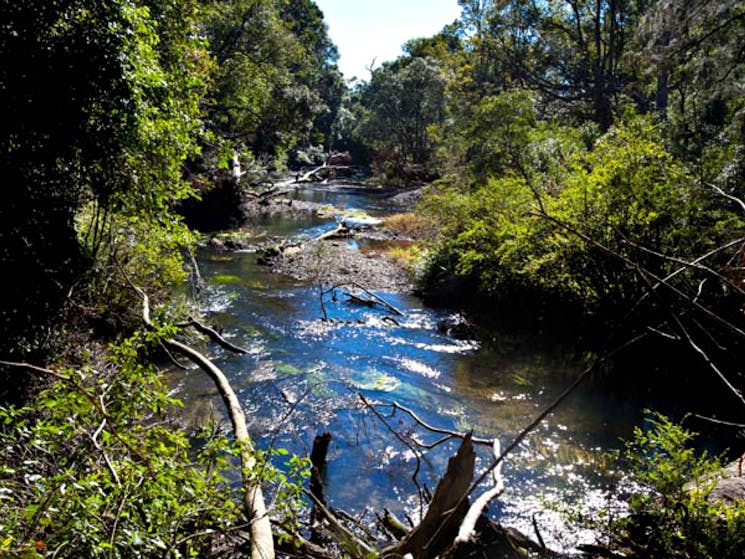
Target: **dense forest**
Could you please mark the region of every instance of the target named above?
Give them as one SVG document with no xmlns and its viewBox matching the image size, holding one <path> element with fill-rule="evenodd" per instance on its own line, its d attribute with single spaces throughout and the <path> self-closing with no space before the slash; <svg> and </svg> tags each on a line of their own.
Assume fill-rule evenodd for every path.
<svg viewBox="0 0 745 559">
<path fill-rule="evenodd" d="M 745 431 L 745 351 L 745 5 L 733 0 L 458 0 L 463 15 L 432 37 L 411 38 L 400 58 L 370 69 L 369 79 L 344 82 L 322 13 L 312 0 L 1 0 L 0 6 L 0 161 L 6 196 L 0 208 L 0 254 L 5 272 L 0 305 L 0 443 L 0 557 L 459 557 L 466 557 L 463 539 L 443 540 L 463 499 L 440 511 L 443 523 L 416 530 L 379 550 L 303 491 L 313 468 L 307 458 L 294 456 L 277 466 L 287 451 L 254 447 L 240 403 L 217 367 L 195 348 L 205 334 L 226 341 L 200 320 L 204 314 L 190 288 L 197 274 L 193 252 L 201 231 L 239 225 L 241 204 L 275 180 L 323 164 L 331 153 L 347 152 L 371 183 L 422 191 L 415 212 L 407 216 L 419 233 L 414 258 L 418 290 L 429 300 L 470 307 L 484 324 L 508 317 L 525 329 L 579 341 L 590 368 L 612 367 L 616 359 L 646 360 L 665 383 L 689 386 L 720 403 L 716 421 L 735 433 Z M 685 483 L 718 472 L 719 460 L 699 455 L 688 446 L 692 434 L 663 416 L 652 416 L 653 430 L 639 430 L 627 448 L 624 466 L 642 489 L 629 497 L 630 517 L 584 519 L 602 530 L 606 539 L 586 557 L 741 557 L 745 541 L 745 505 L 708 500 L 712 488 L 685 489 Z M 229 408 L 232 430 L 216 422 L 197 431 L 182 427 L 171 412 L 180 405 L 159 373 L 178 354 L 207 370 Z M 310 506 L 325 513 L 328 533 L 320 543 L 308 536 L 305 524 Z M 549 549 L 510 547 L 511 556 L 549 556 Z"/>
</svg>

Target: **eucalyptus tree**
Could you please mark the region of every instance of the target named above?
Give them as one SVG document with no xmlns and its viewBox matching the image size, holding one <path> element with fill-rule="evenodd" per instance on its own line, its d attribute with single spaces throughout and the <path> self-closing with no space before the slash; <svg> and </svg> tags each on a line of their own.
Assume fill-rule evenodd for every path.
<svg viewBox="0 0 745 559">
<path fill-rule="evenodd" d="M 445 115 L 445 90 L 446 80 L 439 62 L 434 58 L 404 57 L 395 62 L 387 64 L 373 72 L 370 82 L 363 89 L 361 102 L 367 112 L 360 126 L 361 134 L 373 148 L 378 168 L 386 174 L 401 177 L 413 166 L 423 170 L 430 164 L 434 147 L 429 129 L 432 125 L 440 123 Z"/>
<path fill-rule="evenodd" d="M 474 41 L 477 53 L 487 53 L 487 63 L 498 66 L 500 71 L 490 79 L 502 81 L 506 87 L 514 85 L 533 88 L 541 92 L 547 99 L 569 104 L 580 117 L 589 116 L 604 130 L 612 124 L 614 105 L 631 78 L 624 70 L 624 56 L 644 2 L 630 0 L 496 0 L 489 2 L 462 2 L 465 16 L 475 27 Z"/>
<path fill-rule="evenodd" d="M 221 137 L 248 148 L 257 156 L 268 155 L 282 161 L 294 147 L 316 141 L 326 142 L 344 90 L 343 80 L 335 64 L 338 57 L 335 47 L 329 38 L 322 13 L 313 2 L 306 0 L 279 1 L 275 0 L 212 0 L 205 18 L 205 27 L 211 50 L 219 67 L 214 98 L 210 106 L 210 126 Z"/>
<path fill-rule="evenodd" d="M 663 0 L 651 7 L 637 33 L 639 60 L 646 81 L 654 91 L 657 111 L 662 119 L 668 119 L 672 139 L 685 154 L 699 165 L 702 176 L 737 194 L 745 174 L 745 60 L 745 5 L 734 0 Z"/>
<path fill-rule="evenodd" d="M 292 69 L 299 86 L 305 88 L 309 97 L 315 96 L 313 105 L 303 107 L 306 120 L 306 128 L 310 128 L 310 133 L 299 141 L 306 143 L 318 143 L 330 148 L 331 130 L 341 104 L 346 85 L 337 65 L 339 55 L 338 50 L 328 34 L 328 27 L 324 20 L 324 14 L 312 0 L 291 0 L 282 4 L 281 17 L 303 48 L 303 55 L 293 61 Z"/>
</svg>

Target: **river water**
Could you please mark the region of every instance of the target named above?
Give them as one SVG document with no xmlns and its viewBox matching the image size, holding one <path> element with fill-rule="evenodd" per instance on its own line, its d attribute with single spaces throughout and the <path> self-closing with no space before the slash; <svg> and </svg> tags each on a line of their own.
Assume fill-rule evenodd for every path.
<svg viewBox="0 0 745 559">
<path fill-rule="evenodd" d="M 385 318 L 385 310 L 327 301 L 326 308 L 334 323 L 320 321 L 319 287 L 273 274 L 257 263 L 253 251 L 229 253 L 203 247 L 197 258 L 207 287 L 203 297 L 211 318 L 233 342 L 250 350 L 243 356 L 210 347 L 211 354 L 229 377 L 245 408 L 252 433 L 260 447 L 274 445 L 307 457 L 315 434 L 332 433 L 326 477 L 326 496 L 331 505 L 371 521 L 385 506 L 400 516 L 416 519 L 421 510 L 418 486 L 433 489 L 456 447 L 452 441 L 417 455 L 388 428 L 429 443 L 441 438 L 417 426 L 408 415 L 385 406 L 395 402 L 410 409 L 429 425 L 460 431 L 473 430 L 475 437 L 498 438 L 504 446 L 582 372 L 580 362 L 542 340 L 511 336 L 510 332 L 494 333 L 488 342 L 476 339 L 457 339 L 437 331 L 438 321 L 455 313 L 455 309 L 432 308 L 410 294 L 376 292 L 403 313 L 397 325 Z M 600 451 L 619 447 L 619 437 L 629 437 L 632 427 L 641 423 L 644 408 L 655 406 L 645 394 L 619 395 L 599 379 L 588 382 L 542 423 L 504 464 L 505 494 L 489 508 L 490 515 L 533 536 L 533 516 L 549 546 L 566 550 L 592 537 L 589 533 L 567 529 L 550 503 L 559 503 L 575 509 L 605 506 L 607 477 Z M 318 187 L 295 191 L 295 197 L 332 204 L 342 209 L 361 209 L 377 216 L 393 211 L 377 193 L 356 188 Z M 178 388 L 190 419 L 200 423 L 209 415 L 220 417 L 222 407 L 208 377 L 197 371 L 179 374 Z M 335 221 L 308 216 L 304 218 L 275 217 L 249 226 L 257 239 L 313 236 L 335 226 Z M 362 404 L 359 393 L 379 405 L 387 425 Z M 478 471 L 488 463 L 490 448 L 479 447 Z"/>
</svg>

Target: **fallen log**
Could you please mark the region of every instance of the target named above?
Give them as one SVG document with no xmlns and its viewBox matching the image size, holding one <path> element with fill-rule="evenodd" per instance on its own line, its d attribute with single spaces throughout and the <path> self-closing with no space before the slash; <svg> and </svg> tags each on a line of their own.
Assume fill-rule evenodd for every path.
<svg viewBox="0 0 745 559">
<path fill-rule="evenodd" d="M 373 299 L 380 305 L 389 310 L 394 314 L 400 316 L 404 316 L 404 313 L 391 304 L 381 297 L 372 292 L 360 284 L 352 281 L 337 285 L 336 287 L 341 287 L 344 285 L 348 285 L 356 288 L 362 291 L 368 295 Z M 365 301 L 357 297 L 355 297 L 361 301 Z M 351 294 L 346 294 L 349 296 Z"/>
<path fill-rule="evenodd" d="M 297 177 L 296 182 L 299 183 L 319 182 L 339 176 L 350 176 L 354 174 L 356 170 L 354 167 L 346 165 L 332 165 L 324 163 L 324 164 L 307 172 L 301 176 Z"/>
<path fill-rule="evenodd" d="M 177 326 L 182 327 L 193 327 L 200 332 L 208 336 L 213 341 L 224 348 L 239 354 L 246 354 L 250 352 L 246 349 L 231 343 L 222 336 L 214 329 L 202 323 L 193 317 L 190 317 L 188 321 Z"/>
<path fill-rule="evenodd" d="M 297 178 L 296 183 L 304 183 L 323 180 L 323 178 L 318 178 L 320 173 L 326 172 L 322 170 L 329 168 L 325 163 L 318 167 L 307 172 L 303 175 Z"/>
<path fill-rule="evenodd" d="M 326 240 L 338 238 L 346 237 L 350 235 L 352 231 L 343 224 L 339 224 L 336 228 L 332 230 L 322 234 L 314 239 L 317 241 Z"/>
</svg>

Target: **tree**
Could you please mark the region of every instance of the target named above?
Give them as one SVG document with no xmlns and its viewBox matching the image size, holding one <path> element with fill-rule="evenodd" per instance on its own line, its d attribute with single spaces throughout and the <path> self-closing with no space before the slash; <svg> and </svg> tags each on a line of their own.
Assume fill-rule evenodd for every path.
<svg viewBox="0 0 745 559">
<path fill-rule="evenodd" d="M 8 279 L 2 303 L 0 333 L 2 352 L 23 356 L 48 345 L 50 333 L 65 302 L 73 295 L 84 293 L 93 263 L 112 256 L 122 247 L 148 246 L 152 252 L 136 256 L 125 249 L 118 254 L 118 265 L 127 267 L 132 257 L 133 273 L 140 275 L 152 271 L 138 266 L 143 258 L 162 264 L 173 263 L 174 249 L 189 238 L 170 211 L 176 201 L 190 195 L 191 189 L 182 179 L 181 163 L 196 150 L 201 124 L 198 105 L 205 91 L 210 64 L 196 30 L 193 2 L 116 0 L 104 3 L 88 0 L 32 0 L 21 3 L 4 2 L 0 7 L 0 104 L 7 109 L 0 125 L 0 166 L 6 185 L 6 199 L 0 210 L 3 232 L 0 248 Z M 159 283 L 155 275 L 150 275 L 150 283 Z"/>
<path fill-rule="evenodd" d="M 377 163 L 389 176 L 405 176 L 407 166 L 413 165 L 425 168 L 430 164 L 433 147 L 428 128 L 442 121 L 445 108 L 445 80 L 439 64 L 435 59 L 414 57 L 401 59 L 395 63 L 386 65 L 373 72 L 370 83 L 363 88 L 362 103 L 367 112 L 366 119 L 361 124 L 361 132 L 376 152 Z"/>
<path fill-rule="evenodd" d="M 219 66 L 215 98 L 210 107 L 210 125 L 219 136 L 251 150 L 256 157 L 266 155 L 276 157 L 280 163 L 295 146 L 328 142 L 332 123 L 341 101 L 344 85 L 335 63 L 338 55 L 328 36 L 322 13 L 313 2 L 306 0 L 281 1 L 271 0 L 216 0 L 211 4 L 205 23 L 211 49 Z"/>
<path fill-rule="evenodd" d="M 578 116 L 589 115 L 604 131 L 612 124 L 615 101 L 631 79 L 624 71 L 622 61 L 642 3 L 626 0 L 550 0 L 543 2 L 532 0 L 502 0 L 471 8 L 472 3 L 466 3 L 466 14 L 471 14 L 481 32 L 476 39 L 487 45 L 479 48 L 494 49 L 507 64 L 504 74 L 510 76 L 510 82 L 534 88 L 549 99 L 572 104 L 576 107 L 586 104 Z"/>
<path fill-rule="evenodd" d="M 705 181 L 714 182 L 731 193 L 737 194 L 745 174 L 745 105 L 741 91 L 745 78 L 745 63 L 741 54 L 745 48 L 745 10 L 740 2 L 701 0 L 693 1 L 667 0 L 658 2 L 649 10 L 637 33 L 641 73 L 653 86 L 658 114 L 669 121 L 671 137 L 677 147 L 698 169 Z"/>
</svg>

